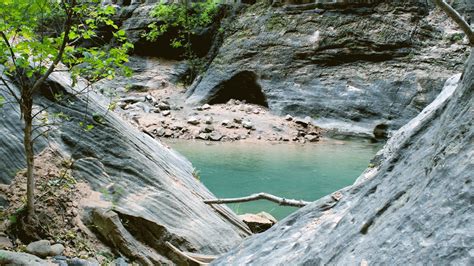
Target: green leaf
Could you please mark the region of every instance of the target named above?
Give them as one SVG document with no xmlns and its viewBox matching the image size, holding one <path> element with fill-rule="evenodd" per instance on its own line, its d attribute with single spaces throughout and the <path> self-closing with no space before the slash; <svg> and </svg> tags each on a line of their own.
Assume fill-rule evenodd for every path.
<svg viewBox="0 0 474 266">
<path fill-rule="evenodd" d="M 3 107 L 5 102 L 5 98 L 4 97 L 0 95 L 0 108 L 2 108 Z"/>
</svg>

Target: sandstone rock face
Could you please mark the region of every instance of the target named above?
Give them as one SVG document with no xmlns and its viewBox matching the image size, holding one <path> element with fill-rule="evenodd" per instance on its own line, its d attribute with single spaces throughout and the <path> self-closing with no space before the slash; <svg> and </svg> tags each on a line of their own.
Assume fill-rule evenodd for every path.
<svg viewBox="0 0 474 266">
<path fill-rule="evenodd" d="M 441 12 L 432 10 L 421 1 L 385 1 L 372 7 L 341 9 L 314 9 L 293 11 L 282 8 L 272 8 L 258 4 L 237 17 L 227 30 L 225 41 L 202 79 L 189 90 L 187 103 L 194 104 L 225 102 L 230 97 L 242 99 L 269 107 L 276 115 L 311 116 L 320 126 L 339 131 L 370 136 L 377 125 L 384 124 L 390 132 L 399 128 L 415 116 L 436 97 L 447 78 L 460 71 L 467 56 L 467 47 L 451 39 L 457 28 Z"/>
<path fill-rule="evenodd" d="M 74 161 L 73 177 L 86 182 L 105 199 L 113 201 L 114 210 L 122 220 L 130 221 L 122 226 L 139 242 L 151 247 L 151 251 L 166 259 L 162 262 L 175 261 L 176 257 L 164 243 L 168 241 L 182 250 L 210 254 L 219 254 L 225 252 L 250 231 L 228 208 L 218 206 L 210 207 L 201 200 L 214 197 L 202 184 L 193 177 L 193 166 L 184 157 L 126 123 L 117 115 L 107 111 L 108 101 L 95 93 L 87 95 L 73 95 L 74 90 L 82 90 L 83 83 L 71 89 L 71 79 L 66 75 L 54 73 L 48 82 L 50 84 L 34 97 L 38 108 L 50 105 L 49 114 L 62 112 L 69 119 L 64 119 L 51 130 L 47 140 L 50 146 Z M 0 164 L 1 168 L 0 175 L 2 183 L 8 183 L 18 170 L 24 167 L 24 155 L 22 149 L 22 133 L 18 107 L 7 103 L 0 111 Z M 52 92 L 57 93 L 62 92 L 73 104 L 52 102 Z M 94 125 L 93 130 L 84 130 L 80 123 Z M 47 139 L 40 139 L 39 151 L 45 144 Z M 4 88 L 0 88 L 0 92 L 9 100 Z M 140 231 L 146 228 L 142 225 L 147 223 L 146 232 Z M 94 202 L 90 202 L 90 207 L 94 207 Z"/>
<path fill-rule="evenodd" d="M 277 224 L 267 231 L 247 240 L 214 262 L 215 265 L 368 265 L 375 264 L 390 265 L 425 264 L 444 265 L 448 264 L 465 265 L 472 264 L 474 210 L 472 205 L 474 161 L 473 151 L 474 147 L 474 56 L 471 56 L 459 86 L 454 85 L 460 74 L 449 80 L 439 97 L 393 136 L 379 154 L 380 164 L 361 175 L 355 184 L 310 204 Z"/>
</svg>

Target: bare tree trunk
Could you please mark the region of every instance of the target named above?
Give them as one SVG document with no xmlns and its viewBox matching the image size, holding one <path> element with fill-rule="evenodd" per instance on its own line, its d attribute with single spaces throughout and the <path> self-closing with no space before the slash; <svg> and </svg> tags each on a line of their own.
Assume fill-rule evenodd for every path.
<svg viewBox="0 0 474 266">
<path fill-rule="evenodd" d="M 34 154 L 32 136 L 32 124 L 33 120 L 32 115 L 32 96 L 23 97 L 22 105 L 21 110 L 22 108 L 23 119 L 25 124 L 24 131 L 24 148 L 26 157 L 27 167 L 27 217 L 30 222 L 33 218 L 34 220 L 35 212 L 34 191 L 35 187 L 34 172 Z"/>
<path fill-rule="evenodd" d="M 434 0 L 435 3 L 452 19 L 456 22 L 466 35 L 468 38 L 469 42 L 471 46 L 474 46 L 474 33 L 472 29 L 469 24 L 465 21 L 459 13 L 447 3 L 443 0 Z"/>
</svg>

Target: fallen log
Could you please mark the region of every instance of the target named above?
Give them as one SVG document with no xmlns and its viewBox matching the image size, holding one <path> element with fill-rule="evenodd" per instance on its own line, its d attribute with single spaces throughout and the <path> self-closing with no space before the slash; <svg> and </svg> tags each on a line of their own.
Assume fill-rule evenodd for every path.
<svg viewBox="0 0 474 266">
<path fill-rule="evenodd" d="M 282 206 L 303 207 L 310 203 L 306 201 L 301 200 L 287 199 L 283 198 L 270 194 L 261 192 L 263 193 L 252 194 L 251 196 L 235 198 L 219 199 L 212 199 L 204 200 L 204 203 L 209 204 L 217 204 L 238 203 L 247 202 L 265 199 L 273 202 L 277 203 Z"/>
</svg>

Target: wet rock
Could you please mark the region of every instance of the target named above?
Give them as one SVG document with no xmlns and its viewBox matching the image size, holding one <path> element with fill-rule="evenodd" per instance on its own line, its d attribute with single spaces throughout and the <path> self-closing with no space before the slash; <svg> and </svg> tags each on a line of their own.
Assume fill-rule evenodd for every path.
<svg viewBox="0 0 474 266">
<path fill-rule="evenodd" d="M 187 123 L 192 125 L 196 125 L 200 124 L 200 122 L 198 118 L 194 117 L 189 117 L 187 121 Z"/>
<path fill-rule="evenodd" d="M 285 116 L 285 120 L 288 121 L 292 121 L 293 119 L 294 118 L 290 115 L 288 114 Z"/>
<path fill-rule="evenodd" d="M 168 110 L 163 111 L 161 112 L 164 117 L 168 116 L 172 113 Z"/>
<path fill-rule="evenodd" d="M 46 240 L 40 240 L 31 243 L 27 245 L 26 250 L 28 253 L 44 258 L 51 255 L 52 249 L 51 251 L 51 246 L 50 241 Z M 57 255 L 59 254 L 55 254 L 53 255 Z"/>
</svg>

